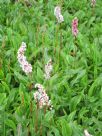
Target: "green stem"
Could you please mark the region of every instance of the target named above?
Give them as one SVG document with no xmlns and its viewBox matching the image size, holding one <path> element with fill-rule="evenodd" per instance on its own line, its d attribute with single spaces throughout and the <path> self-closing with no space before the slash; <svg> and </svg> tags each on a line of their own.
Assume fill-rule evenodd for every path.
<svg viewBox="0 0 102 136">
<path fill-rule="evenodd" d="M 37 102 L 36 115 L 35 127 L 35 131 L 37 134 L 38 130 L 38 113 L 39 107 L 39 103 Z"/>
<path fill-rule="evenodd" d="M 43 65 L 44 63 L 44 49 L 45 49 L 44 45 L 44 41 L 45 37 L 44 33 L 42 33 L 42 43 L 43 51 L 42 49 L 43 55 L 42 60 L 43 58 Z"/>
<path fill-rule="evenodd" d="M 60 44 L 58 56 L 58 62 L 59 60 L 58 65 L 60 63 L 60 59 L 62 46 L 62 31 L 60 29 Z"/>
<path fill-rule="evenodd" d="M 56 56 L 57 58 L 57 53 L 58 41 L 58 37 L 59 29 L 59 25 L 56 26 L 55 37 L 55 41 L 56 39 L 55 44 L 55 48 L 54 53 Z"/>
</svg>

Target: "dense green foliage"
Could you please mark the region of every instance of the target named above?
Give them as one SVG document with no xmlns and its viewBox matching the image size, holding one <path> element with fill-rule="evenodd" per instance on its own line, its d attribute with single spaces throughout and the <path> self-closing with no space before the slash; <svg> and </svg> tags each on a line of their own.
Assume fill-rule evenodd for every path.
<svg viewBox="0 0 102 136">
<path fill-rule="evenodd" d="M 24 1 L 15 3 L 8 0 L 0 0 L 0 135 L 3 136 L 46 136 L 84 136 L 84 129 L 88 129 L 89 133 L 95 136 L 102 136 L 102 0 L 97 0 L 95 8 L 91 8 L 91 2 L 87 0 L 40 0 L 36 1 L 32 0 L 30 1 L 31 5 L 28 7 Z M 36 114 L 36 103 L 34 99 L 33 94 L 35 92 L 35 88 L 33 87 L 35 83 L 41 83 L 45 87 L 53 105 L 53 111 L 48 110 L 45 114 L 43 109 L 38 111 Z M 21 69 L 17 60 L 17 52 L 20 46 L 22 41 L 27 42 L 27 47 L 26 54 L 28 61 L 32 64 L 33 68 L 33 72 L 31 76 L 27 76 Z M 45 80 L 44 75 L 44 67 L 47 62 L 52 57 L 53 70 L 50 81 Z M 54 9 L 57 4 L 61 5 L 62 9 L 62 13 L 64 17 L 64 22 L 60 25 L 58 24 L 54 15 Z M 75 40 L 72 34 L 71 29 L 71 24 L 74 17 L 78 18 L 79 22 L 78 26 L 79 32 L 77 39 Z M 36 125 L 36 119 L 38 119 L 38 124 Z M 35 127 L 39 128 L 36 132 Z"/>
</svg>

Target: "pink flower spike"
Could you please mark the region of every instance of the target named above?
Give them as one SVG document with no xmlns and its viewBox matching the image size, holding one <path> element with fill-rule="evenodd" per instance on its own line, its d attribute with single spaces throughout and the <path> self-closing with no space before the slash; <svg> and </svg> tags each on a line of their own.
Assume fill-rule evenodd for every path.
<svg viewBox="0 0 102 136">
<path fill-rule="evenodd" d="M 18 62 L 19 62 L 22 69 L 26 74 L 28 74 L 32 72 L 32 68 L 31 63 L 30 65 L 26 59 L 26 56 L 24 56 L 24 52 L 26 51 L 26 43 L 22 42 L 21 46 L 18 50 L 17 55 Z"/>
<path fill-rule="evenodd" d="M 76 37 L 78 34 L 78 27 L 77 29 L 78 25 L 78 20 L 76 16 L 72 21 L 72 34 Z"/>
<path fill-rule="evenodd" d="M 96 0 L 91 0 L 91 6 L 94 7 L 95 7 L 96 3 Z"/>
<path fill-rule="evenodd" d="M 61 13 L 61 8 L 58 6 L 56 6 L 54 10 L 54 14 L 55 16 L 59 16 Z"/>
<path fill-rule="evenodd" d="M 45 66 L 45 76 L 44 74 L 45 78 L 45 79 L 49 80 L 51 75 L 52 69 L 53 71 L 52 60 L 50 59 Z"/>
<path fill-rule="evenodd" d="M 52 109 L 51 100 L 50 101 L 48 96 L 49 95 L 47 95 L 45 90 L 43 86 L 42 85 L 37 83 L 36 85 L 35 83 L 35 88 L 39 89 L 32 95 L 34 95 L 34 99 L 35 99 L 37 103 L 38 101 L 39 108 L 42 109 L 44 105 L 45 106 L 46 106 L 50 108 L 51 109 Z"/>
</svg>

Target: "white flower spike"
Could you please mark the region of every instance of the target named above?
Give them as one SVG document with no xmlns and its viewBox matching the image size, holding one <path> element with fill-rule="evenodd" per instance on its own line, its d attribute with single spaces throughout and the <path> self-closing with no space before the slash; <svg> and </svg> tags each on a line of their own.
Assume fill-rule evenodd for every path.
<svg viewBox="0 0 102 136">
<path fill-rule="evenodd" d="M 45 66 L 45 73 L 44 77 L 45 75 L 45 79 L 48 79 L 46 80 L 50 79 L 51 73 L 53 69 L 52 62 L 52 60 L 50 59 Z"/>
<path fill-rule="evenodd" d="M 18 50 L 17 55 L 18 62 L 19 62 L 22 69 L 26 74 L 28 74 L 32 72 L 32 67 L 30 63 L 28 63 L 27 59 L 26 61 L 26 56 L 24 56 L 24 52 L 26 51 L 26 43 L 22 42 L 21 46 Z"/>
<path fill-rule="evenodd" d="M 61 13 L 61 8 L 58 6 L 56 6 L 54 10 L 54 15 L 56 16 L 58 23 L 62 23 L 64 20 L 64 19 Z"/>
<path fill-rule="evenodd" d="M 48 96 L 49 95 L 47 95 L 45 90 L 43 86 L 42 85 L 37 83 L 36 85 L 35 83 L 35 88 L 39 88 L 38 89 L 34 94 L 34 98 L 36 101 L 37 103 L 38 101 L 39 108 L 42 109 L 44 105 L 45 106 L 50 107 L 50 109 L 52 109 L 51 100 L 50 101 Z"/>
</svg>

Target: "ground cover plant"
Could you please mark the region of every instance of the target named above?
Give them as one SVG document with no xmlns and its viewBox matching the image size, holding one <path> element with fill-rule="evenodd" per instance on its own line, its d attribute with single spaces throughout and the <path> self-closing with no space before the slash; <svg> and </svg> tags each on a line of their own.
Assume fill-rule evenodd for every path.
<svg viewBox="0 0 102 136">
<path fill-rule="evenodd" d="M 10 0 L 0 0 L 0 136 L 102 136 L 102 11 L 102 1 L 100 0 L 50 0 L 31 0 L 27 1 L 21 0 L 16 1 Z"/>
</svg>

